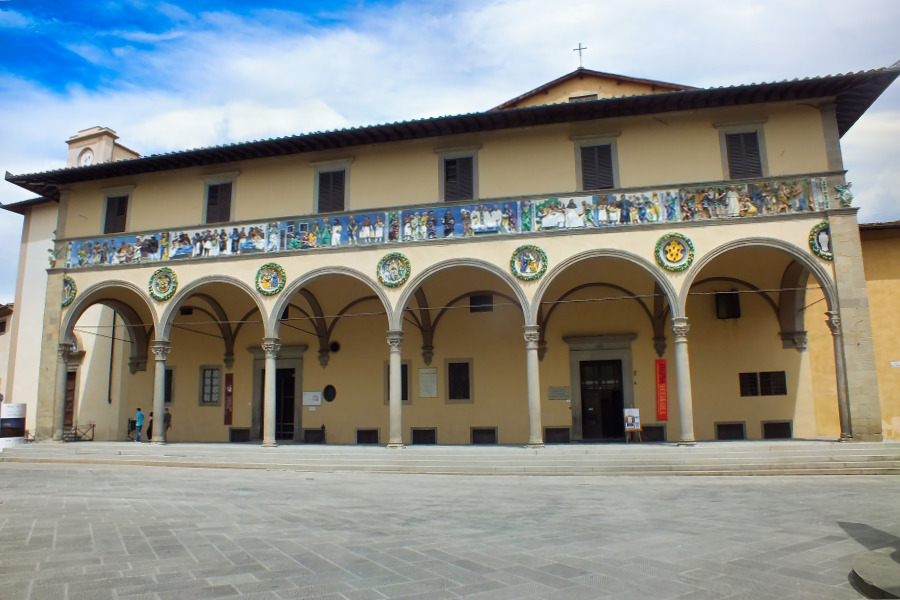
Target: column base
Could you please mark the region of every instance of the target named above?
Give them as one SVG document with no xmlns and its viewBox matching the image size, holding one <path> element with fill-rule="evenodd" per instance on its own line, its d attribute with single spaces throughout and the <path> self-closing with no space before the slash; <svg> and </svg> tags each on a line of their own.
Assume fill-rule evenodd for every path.
<svg viewBox="0 0 900 600">
<path fill-rule="evenodd" d="M 277 447 L 277 443 L 273 441 L 265 441 L 260 445 L 263 447 L 272 448 Z"/>
<path fill-rule="evenodd" d="M 526 447 L 531 448 L 542 448 L 545 446 L 544 445 L 543 441 L 529 441 L 526 446 Z"/>
<path fill-rule="evenodd" d="M 696 446 L 697 444 L 696 440 L 682 440 L 676 443 L 677 446 L 686 446 L 684 447 Z"/>
<path fill-rule="evenodd" d="M 403 443 L 401 442 L 389 442 L 386 446 L 387 448 L 392 449 L 401 449 L 405 447 Z"/>
</svg>

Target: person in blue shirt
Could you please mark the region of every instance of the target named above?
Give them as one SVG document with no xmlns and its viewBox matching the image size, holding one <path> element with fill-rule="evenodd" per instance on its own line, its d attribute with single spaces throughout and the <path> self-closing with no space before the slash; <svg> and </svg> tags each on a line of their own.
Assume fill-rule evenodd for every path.
<svg viewBox="0 0 900 600">
<path fill-rule="evenodd" d="M 143 425 L 144 419 L 144 414 L 139 406 L 135 417 L 136 437 L 136 442 L 141 443 L 141 433 Z"/>
</svg>

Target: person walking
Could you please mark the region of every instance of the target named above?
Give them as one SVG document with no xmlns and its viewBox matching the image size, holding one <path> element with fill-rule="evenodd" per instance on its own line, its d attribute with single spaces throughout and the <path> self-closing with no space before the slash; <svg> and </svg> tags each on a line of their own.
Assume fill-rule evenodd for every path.
<svg viewBox="0 0 900 600">
<path fill-rule="evenodd" d="M 168 435 L 168 431 L 172 426 L 172 415 L 170 412 L 168 407 L 165 407 L 165 411 L 163 417 L 163 422 L 164 440 L 167 441 Z"/>
<path fill-rule="evenodd" d="M 147 434 L 147 441 L 153 443 L 153 435 L 152 437 L 153 429 L 154 413 L 152 410 L 149 414 Z"/>
<path fill-rule="evenodd" d="M 144 419 L 144 413 L 142 412 L 140 407 L 138 406 L 135 418 L 136 440 L 137 443 L 141 443 L 141 433 L 143 425 Z"/>
</svg>

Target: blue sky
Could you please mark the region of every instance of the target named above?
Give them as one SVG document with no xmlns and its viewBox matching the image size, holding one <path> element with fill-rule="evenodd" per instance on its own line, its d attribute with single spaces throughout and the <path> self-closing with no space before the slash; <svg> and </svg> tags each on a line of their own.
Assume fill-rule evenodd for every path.
<svg viewBox="0 0 900 600">
<path fill-rule="evenodd" d="M 900 3 L 895 0 L 857 0 L 850 10 L 846 1 L 792 0 L 735 3 L 705 0 L 629 0 L 571 0 L 297 1 L 171 0 L 62 1 L 0 0 L 0 170 L 20 174 L 65 167 L 67 137 L 97 124 L 116 130 L 123 144 L 144 155 L 226 143 L 408 119 L 485 110 L 577 68 L 576 44 L 585 45 L 584 66 L 597 70 L 706 87 L 788 79 L 886 67 L 900 59 Z M 841 141 L 862 221 L 900 220 L 900 82 L 889 89 Z M 13 302 L 18 245 L 10 242 L 0 257 L 0 302 Z M 0 236 L 17 241 L 21 234 L 21 218 L 0 210 Z M 30 198 L 23 190 L 0 180 L 0 204 Z"/>
</svg>

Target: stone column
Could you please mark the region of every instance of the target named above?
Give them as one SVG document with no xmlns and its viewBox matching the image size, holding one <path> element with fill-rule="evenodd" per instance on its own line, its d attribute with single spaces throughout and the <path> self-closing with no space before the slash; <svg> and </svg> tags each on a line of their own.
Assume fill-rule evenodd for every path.
<svg viewBox="0 0 900 600">
<path fill-rule="evenodd" d="M 147 440 L 154 444 L 165 445 L 167 433 L 164 425 L 165 397 L 165 375 L 166 367 L 165 363 L 167 356 L 171 349 L 170 343 L 165 340 L 155 340 L 150 343 L 150 348 L 155 357 L 154 380 L 153 407 L 154 419 L 153 436 L 152 440 Z"/>
<path fill-rule="evenodd" d="M 827 311 L 828 319 L 827 323 L 832 333 L 835 363 L 840 428 L 841 432 L 840 437 L 842 441 L 852 439 L 852 427 L 850 417 L 843 340 L 841 330 L 841 320 L 836 311 Z"/>
<path fill-rule="evenodd" d="M 532 447 L 543 447 L 541 407 L 540 402 L 539 357 L 538 355 L 540 336 L 540 329 L 538 325 L 525 325 L 524 330 L 524 336 L 526 344 L 526 358 L 527 390 L 529 421 L 529 440 L 528 445 Z"/>
<path fill-rule="evenodd" d="M 676 378 L 677 378 L 677 393 L 680 419 L 681 433 L 679 445 L 695 445 L 693 425 L 691 385 L 687 335 L 689 328 L 686 317 L 674 317 L 673 322 Z"/>
<path fill-rule="evenodd" d="M 390 348 L 389 367 L 389 414 L 390 428 L 388 444 L 388 448 L 403 448 L 402 435 L 402 361 L 401 357 L 403 332 L 398 330 L 388 331 L 387 342 Z"/>
<path fill-rule="evenodd" d="M 265 352 L 265 374 L 264 397 L 263 442 L 262 447 L 273 447 L 277 446 L 275 438 L 276 406 L 276 374 L 278 353 L 281 347 L 278 338 L 265 338 L 261 346 Z"/>
<path fill-rule="evenodd" d="M 56 381 L 55 408 L 53 420 L 53 430 L 52 439 L 55 441 L 63 441 L 63 435 L 65 418 L 66 402 L 67 374 L 67 366 L 69 355 L 71 351 L 71 344 L 65 343 L 59 343 L 57 350 L 57 368 Z"/>
<path fill-rule="evenodd" d="M 828 210 L 828 216 L 833 253 L 833 264 L 837 301 L 833 309 L 838 311 L 840 319 L 840 340 L 843 357 L 844 379 L 848 412 L 848 432 L 855 441 L 880 441 L 882 437 L 882 418 L 872 330 L 858 221 L 855 207 Z"/>
</svg>

